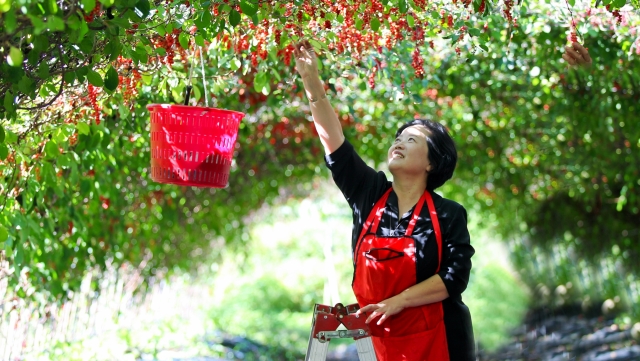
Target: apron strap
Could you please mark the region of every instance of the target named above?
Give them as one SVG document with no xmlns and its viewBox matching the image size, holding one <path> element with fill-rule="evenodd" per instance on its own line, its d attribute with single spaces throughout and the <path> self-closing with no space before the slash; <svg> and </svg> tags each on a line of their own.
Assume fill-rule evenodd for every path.
<svg viewBox="0 0 640 361">
<path fill-rule="evenodd" d="M 409 237 L 413 234 L 412 233 L 420 215 L 423 206 L 426 200 L 425 195 L 429 193 L 426 190 L 418 201 L 415 207 L 411 221 L 410 221 L 405 233 L 405 236 Z"/>
<path fill-rule="evenodd" d="M 433 200 L 429 191 L 425 191 L 424 195 L 423 195 L 426 199 L 427 205 L 430 212 L 431 219 L 434 230 L 436 236 L 438 251 L 438 266 L 436 270 L 436 273 L 440 272 L 442 253 L 443 253 L 442 244 L 442 235 L 437 214 Z"/>
<path fill-rule="evenodd" d="M 364 224 L 360 235 L 357 241 L 359 242 L 365 235 L 373 224 L 374 233 L 377 228 L 380 221 L 382 214 L 385 208 L 385 204 L 392 189 L 391 186 L 376 203 L 373 208 Z"/>
<path fill-rule="evenodd" d="M 438 253 L 438 266 L 436 272 L 437 274 L 440 270 L 442 255 L 442 235 L 437 214 L 433 200 L 429 191 L 425 190 L 415 207 L 412 218 L 406 230 L 405 236 L 411 236 L 414 228 L 420 215 L 423 206 L 426 201 L 430 214 L 430 216 L 436 237 Z M 359 238 L 358 239 L 358 243 L 362 240 L 366 233 L 371 229 L 374 234 L 377 230 L 378 226 L 385 208 L 385 205 L 392 188 L 389 188 L 375 204 L 364 225 Z"/>
</svg>

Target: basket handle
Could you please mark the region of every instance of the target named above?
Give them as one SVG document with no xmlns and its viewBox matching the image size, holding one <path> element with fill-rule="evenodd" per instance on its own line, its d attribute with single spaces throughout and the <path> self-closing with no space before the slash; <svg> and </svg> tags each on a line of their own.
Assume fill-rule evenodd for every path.
<svg viewBox="0 0 640 361">
<path fill-rule="evenodd" d="M 192 88 L 193 88 L 192 83 L 193 70 L 195 61 L 194 60 L 195 56 L 193 56 L 191 60 L 191 66 L 189 70 L 189 85 L 186 86 L 185 93 L 185 98 L 184 105 L 188 105 Z M 205 100 L 206 107 L 209 107 L 208 96 L 207 92 L 206 79 L 204 65 L 203 49 L 199 45 L 200 51 L 201 65 L 203 81 L 203 86 L 204 90 Z"/>
</svg>

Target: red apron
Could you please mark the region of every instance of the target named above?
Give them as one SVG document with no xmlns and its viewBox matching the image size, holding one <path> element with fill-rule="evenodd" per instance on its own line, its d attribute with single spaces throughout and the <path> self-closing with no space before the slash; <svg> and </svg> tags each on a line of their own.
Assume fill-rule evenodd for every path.
<svg viewBox="0 0 640 361">
<path fill-rule="evenodd" d="M 440 270 L 442 251 L 442 237 L 436 212 L 431 195 L 427 190 L 415 206 L 414 213 L 404 236 L 392 237 L 377 237 L 376 232 L 391 188 L 377 202 L 364 225 L 354 253 L 355 271 L 353 289 L 360 307 L 377 303 L 397 295 L 417 283 L 415 248 L 414 240 L 411 236 L 423 206 L 427 202 L 437 242 L 438 262 L 436 273 Z M 407 308 L 386 320 L 382 325 L 376 325 L 377 319 L 369 324 L 378 361 L 449 361 L 448 348 L 443 317 L 442 301 L 422 306 Z"/>
</svg>

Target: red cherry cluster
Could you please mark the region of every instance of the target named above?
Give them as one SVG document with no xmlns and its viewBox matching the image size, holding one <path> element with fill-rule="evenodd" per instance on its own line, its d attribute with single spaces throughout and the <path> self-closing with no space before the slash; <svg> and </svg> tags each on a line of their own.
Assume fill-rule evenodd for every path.
<svg viewBox="0 0 640 361">
<path fill-rule="evenodd" d="M 79 133 L 75 132 L 68 138 L 69 145 L 71 146 L 75 146 L 77 144 L 78 138 L 78 134 Z"/>
<path fill-rule="evenodd" d="M 368 79 L 368 84 L 371 89 L 374 89 L 375 87 L 375 77 L 377 73 L 378 69 L 378 65 L 375 65 L 369 74 Z"/>
<path fill-rule="evenodd" d="M 416 48 L 413 53 L 412 56 L 412 66 L 414 69 L 414 73 L 416 77 L 417 78 L 422 79 L 425 75 L 424 64 L 424 60 L 418 48 Z"/>
<path fill-rule="evenodd" d="M 608 4 L 607 6 L 606 4 L 606 9 L 615 17 L 617 21 L 617 25 L 620 25 L 622 21 L 623 20 L 622 15 L 618 9 L 612 10 L 610 4 Z"/>
<path fill-rule="evenodd" d="M 93 84 L 88 84 L 88 95 L 89 101 L 94 112 L 94 118 L 96 122 L 97 125 L 99 125 L 101 120 L 100 117 L 101 110 L 102 110 L 97 101 L 97 88 L 92 85 Z"/>
<path fill-rule="evenodd" d="M 412 42 L 413 40 L 417 46 L 423 45 L 425 41 L 425 32 L 423 26 L 422 26 L 419 21 L 414 27 L 411 38 Z"/>
<path fill-rule="evenodd" d="M 187 56 L 185 51 L 177 40 L 179 35 L 183 31 L 180 29 L 174 29 L 171 33 L 167 33 L 164 37 L 158 36 L 153 40 L 155 48 L 164 48 L 166 53 L 165 56 L 159 56 L 158 60 L 161 64 L 165 64 L 171 67 L 174 63 L 176 49 L 180 55 L 182 63 L 186 62 Z"/>
<path fill-rule="evenodd" d="M 102 196 L 99 196 L 99 199 L 101 203 L 102 208 L 106 210 L 110 207 L 110 199 L 106 197 Z"/>
<path fill-rule="evenodd" d="M 92 23 L 97 16 L 98 18 L 101 12 L 101 4 L 98 2 L 97 1 L 95 6 L 90 13 L 85 15 L 84 18 L 87 23 Z"/>
<path fill-rule="evenodd" d="M 483 14 L 485 12 L 486 8 L 486 0 L 482 0 L 478 8 L 478 13 Z"/>
<path fill-rule="evenodd" d="M 570 39 L 568 40 L 573 43 L 578 42 L 578 39 L 576 31 L 574 30 L 575 31 L 571 31 L 570 35 Z"/>
<path fill-rule="evenodd" d="M 277 54 L 278 57 L 282 57 L 284 59 L 284 63 L 289 67 L 291 63 L 291 59 L 294 51 L 294 47 L 291 43 L 284 48 L 278 51 Z"/>
<path fill-rule="evenodd" d="M 509 24 L 514 24 L 514 19 L 512 13 L 512 9 L 514 4 L 514 0 L 504 0 L 504 6 L 503 13 L 507 20 L 508 20 Z"/>
<path fill-rule="evenodd" d="M 445 12 L 445 10 L 441 10 L 441 17 L 442 15 L 441 24 L 443 27 L 446 23 L 449 27 L 453 27 L 454 25 L 454 20 L 452 15 Z"/>
</svg>

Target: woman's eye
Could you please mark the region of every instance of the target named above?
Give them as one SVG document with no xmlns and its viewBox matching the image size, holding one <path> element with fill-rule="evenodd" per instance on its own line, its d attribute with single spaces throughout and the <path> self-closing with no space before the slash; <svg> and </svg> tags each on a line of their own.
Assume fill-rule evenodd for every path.
<svg viewBox="0 0 640 361">
<path fill-rule="evenodd" d="M 415 143 L 415 138 L 412 137 L 408 139 L 411 141 L 414 141 Z"/>
</svg>

